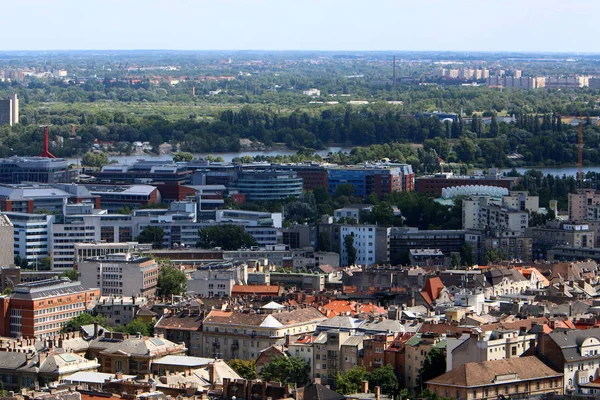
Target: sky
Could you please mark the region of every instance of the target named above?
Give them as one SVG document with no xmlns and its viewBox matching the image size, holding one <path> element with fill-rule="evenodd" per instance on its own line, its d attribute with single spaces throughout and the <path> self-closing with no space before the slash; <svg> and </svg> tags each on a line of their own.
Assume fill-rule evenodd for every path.
<svg viewBox="0 0 600 400">
<path fill-rule="evenodd" d="M 600 1 L 595 0 L 203 0 L 14 0 L 1 2 L 0 15 L 0 50 L 121 50 L 144 49 L 197 50 L 266 50 L 479 51 L 578 52 L 600 53 Z"/>
</svg>

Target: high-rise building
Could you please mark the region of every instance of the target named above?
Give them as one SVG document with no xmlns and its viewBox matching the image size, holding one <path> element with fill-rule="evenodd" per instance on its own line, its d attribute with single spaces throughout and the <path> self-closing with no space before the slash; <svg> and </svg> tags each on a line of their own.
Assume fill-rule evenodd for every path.
<svg viewBox="0 0 600 400">
<path fill-rule="evenodd" d="M 15 124 L 19 123 L 19 102 L 17 94 L 11 94 L 8 99 L 0 100 L 0 125 L 7 125 L 12 126 Z"/>
</svg>

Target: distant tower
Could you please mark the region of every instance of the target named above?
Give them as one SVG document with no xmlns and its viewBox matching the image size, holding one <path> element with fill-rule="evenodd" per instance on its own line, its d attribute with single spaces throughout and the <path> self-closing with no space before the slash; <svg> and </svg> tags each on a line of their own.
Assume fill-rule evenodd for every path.
<svg viewBox="0 0 600 400">
<path fill-rule="evenodd" d="M 397 81 L 396 70 L 396 57 L 394 54 L 393 59 L 393 77 L 392 84 L 395 85 L 396 85 Z"/>
<path fill-rule="evenodd" d="M 193 86 L 192 89 L 192 96 L 196 96 L 195 91 L 195 86 Z"/>
<path fill-rule="evenodd" d="M 53 154 L 49 152 L 49 127 L 44 125 L 43 149 L 43 150 L 39 155 L 39 157 L 52 158 L 56 158 Z"/>
<path fill-rule="evenodd" d="M 14 93 L 9 96 L 10 101 L 11 99 L 12 107 L 12 111 L 11 109 L 12 117 L 12 123 L 14 124 L 18 124 L 19 122 L 19 101 L 18 97 L 16 93 Z"/>
</svg>

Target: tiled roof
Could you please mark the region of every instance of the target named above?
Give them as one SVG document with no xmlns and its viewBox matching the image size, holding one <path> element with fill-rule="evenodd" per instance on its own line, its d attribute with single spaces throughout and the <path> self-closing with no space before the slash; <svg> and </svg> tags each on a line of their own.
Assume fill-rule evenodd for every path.
<svg viewBox="0 0 600 400">
<path fill-rule="evenodd" d="M 273 285 L 234 285 L 232 288 L 232 294 L 252 294 L 261 293 L 277 295 L 281 289 L 279 286 Z"/>
<path fill-rule="evenodd" d="M 489 385 L 493 384 L 497 377 L 502 375 L 507 376 L 515 374 L 515 381 L 561 376 L 563 375 L 549 367 L 536 357 L 531 356 L 529 357 L 514 358 L 505 360 L 498 360 L 468 363 L 460 366 L 442 375 L 427 382 L 427 384 L 448 385 L 463 387 L 469 387 Z"/>
<path fill-rule="evenodd" d="M 202 325 L 203 319 L 200 315 L 191 315 L 191 316 L 184 312 L 177 315 L 166 315 L 161 318 L 157 323 L 155 327 L 159 329 L 176 330 L 180 330 L 199 331 Z"/>
</svg>

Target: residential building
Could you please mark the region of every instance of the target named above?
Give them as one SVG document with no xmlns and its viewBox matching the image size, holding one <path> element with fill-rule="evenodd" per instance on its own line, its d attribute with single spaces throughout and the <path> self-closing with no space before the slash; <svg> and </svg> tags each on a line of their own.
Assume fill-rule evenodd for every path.
<svg viewBox="0 0 600 400">
<path fill-rule="evenodd" d="M 155 325 L 154 332 L 175 343 L 183 343 L 188 350 L 190 356 L 198 357 L 202 355 L 202 323 L 204 316 L 199 309 L 189 309 L 185 310 L 172 312 L 162 315 Z"/>
<path fill-rule="evenodd" d="M 248 264 L 241 262 L 219 262 L 221 263 L 214 262 L 204 264 L 191 273 L 191 278 L 187 282 L 187 288 L 188 292 L 203 297 L 229 297 L 231 296 L 234 285 L 242 285 L 248 283 Z"/>
<path fill-rule="evenodd" d="M 568 193 L 568 216 L 570 221 L 577 222 L 582 222 L 595 215 L 594 210 L 595 210 L 594 206 L 600 205 L 600 193 L 593 189 L 579 189 L 574 193 Z"/>
<path fill-rule="evenodd" d="M 0 248 L 0 266 L 6 266 L 14 264 L 15 255 L 14 234 L 15 229 L 13 224 L 7 215 L 0 214 L 0 242 L 2 245 Z"/>
<path fill-rule="evenodd" d="M 490 197 L 485 196 L 467 198 L 463 200 L 463 229 L 467 230 L 474 229 L 479 229 L 488 230 L 492 236 L 500 237 L 503 236 L 524 236 L 528 224 L 529 216 L 527 211 L 519 211 L 501 206 Z"/>
<path fill-rule="evenodd" d="M 360 360 L 360 364 L 370 371 L 377 368 L 385 366 L 385 359 L 384 352 L 394 341 L 397 333 L 379 333 L 369 338 L 365 338 L 363 342 L 363 350 L 362 357 Z"/>
<path fill-rule="evenodd" d="M 313 354 L 314 374 L 315 378 L 319 378 L 322 382 L 334 387 L 337 374 L 342 372 L 340 363 L 342 358 L 341 353 L 342 344 L 350 337 L 350 333 L 338 330 L 331 330 L 329 331 L 320 333 L 315 340 L 313 346 Z"/>
<path fill-rule="evenodd" d="M 502 206 L 508 209 L 522 211 L 527 211 L 531 213 L 535 213 L 539 212 L 539 196 L 530 195 L 528 191 L 510 191 L 508 195 L 504 195 L 502 198 Z"/>
<path fill-rule="evenodd" d="M 339 240 L 340 252 L 340 261 L 341 265 L 349 265 L 349 251 L 350 247 L 346 246 L 346 236 L 352 237 L 352 246 L 355 251 L 355 257 L 354 264 L 361 265 L 385 264 L 389 262 L 389 238 L 390 228 L 381 227 L 374 225 L 342 225 L 340 228 L 340 236 Z"/>
<path fill-rule="evenodd" d="M 118 296 L 110 295 L 108 296 L 101 296 L 98 300 L 94 308 L 94 313 L 103 317 L 107 324 L 114 326 L 120 326 L 129 324 L 135 319 L 140 308 L 145 305 L 148 301 L 147 297 L 137 296 Z"/>
<path fill-rule="evenodd" d="M 151 297 L 155 295 L 158 281 L 159 267 L 155 260 L 149 257 L 139 256 L 128 253 L 117 253 L 108 255 L 88 258 L 78 263 L 78 269 L 82 284 L 86 287 L 95 287 L 99 288 L 103 296 L 113 295 L 126 296 L 140 296 Z"/>
<path fill-rule="evenodd" d="M 0 297 L 0 310 L 1 314 L 0 336 L 33 338 L 47 337 L 59 332 L 68 321 L 87 311 L 100 295 L 100 290 L 86 288 L 78 281 L 72 282 L 66 278 L 62 279 L 51 279 L 15 285 L 13 292 L 9 295 Z"/>
<path fill-rule="evenodd" d="M 313 335 L 302 335 L 293 340 L 289 341 L 287 348 L 288 348 L 288 353 L 292 356 L 300 358 L 306 362 L 310 367 L 310 376 L 314 378 L 315 377 L 314 370 L 313 342 L 316 340 L 317 336 Z"/>
<path fill-rule="evenodd" d="M 356 205 L 350 205 L 343 208 L 334 210 L 333 214 L 334 222 L 352 222 L 356 223 L 360 222 L 361 212 L 370 213 L 372 209 L 372 205 L 360 204 Z"/>
<path fill-rule="evenodd" d="M 446 342 L 444 337 L 435 333 L 428 332 L 424 333 L 418 333 L 411 337 L 405 344 L 405 379 L 404 384 L 407 389 L 412 390 L 416 390 L 419 383 L 418 379 L 419 375 L 419 371 L 423 366 L 424 361 L 427 355 L 432 349 L 436 348 L 444 351 Z"/>
<path fill-rule="evenodd" d="M 303 180 L 293 171 L 275 170 L 258 170 L 246 170 L 239 172 L 237 178 L 229 187 L 231 193 L 238 193 L 244 195 L 246 201 L 264 201 L 283 200 L 290 197 L 298 197 L 302 194 L 303 188 Z"/>
<path fill-rule="evenodd" d="M 527 357 L 467 363 L 426 382 L 426 387 L 438 396 L 464 400 L 508 398 L 526 398 L 539 397 L 546 394 L 562 394 L 563 374 L 554 370 L 536 357 Z"/>
<path fill-rule="evenodd" d="M 51 247 L 51 238 L 52 224 L 54 220 L 53 215 L 12 212 L 5 212 L 1 214 L 5 216 L 11 221 L 13 228 L 13 239 L 14 249 L 13 260 L 18 256 L 22 260 L 26 260 L 28 264 L 33 265 L 39 264 L 45 257 L 49 256 Z M 7 265 L 12 262 L 9 262 L 1 265 Z"/>
<path fill-rule="evenodd" d="M 114 332 L 104 332 L 104 334 L 90 341 L 87 356 L 93 359 L 96 358 L 101 365 L 100 372 L 109 373 L 118 373 L 137 375 L 151 374 L 152 371 L 151 366 L 153 361 L 169 355 L 184 355 L 186 351 L 185 345 L 180 344 L 176 344 L 164 338 L 158 337 L 144 337 L 140 335 L 132 335 Z"/>
<path fill-rule="evenodd" d="M 255 359 L 261 350 L 285 340 L 287 336 L 291 338 L 303 335 L 312 334 L 320 322 L 325 321 L 326 317 L 314 308 L 309 307 L 290 311 L 275 312 L 270 314 L 260 313 L 246 313 L 238 311 L 211 311 L 206 317 L 203 323 L 203 357 L 217 357 L 227 360 L 235 358 L 248 359 Z"/>
<path fill-rule="evenodd" d="M 446 338 L 447 345 L 446 352 L 446 372 L 450 371 L 462 365 L 472 362 L 478 362 L 496 360 L 502 360 L 521 357 L 527 350 L 535 348 L 536 338 L 536 334 L 529 334 L 524 331 L 514 330 L 495 330 L 476 333 L 464 333 L 459 336 L 450 336 Z"/>
<path fill-rule="evenodd" d="M 595 231 L 591 229 L 589 224 L 585 223 L 566 223 L 558 222 L 547 224 L 546 227 L 533 227 L 527 229 L 527 235 L 532 237 L 533 249 L 533 255 L 535 259 L 547 259 L 547 252 L 557 246 L 570 246 L 575 248 L 579 247 L 586 248 L 594 248 L 596 242 Z"/>
<path fill-rule="evenodd" d="M 556 330 L 547 334 L 539 333 L 535 354 L 543 358 L 550 365 L 564 375 L 563 386 L 565 393 L 586 393 L 586 389 L 581 387 L 595 381 L 600 375 L 600 327 L 584 330 Z"/>
</svg>

